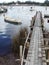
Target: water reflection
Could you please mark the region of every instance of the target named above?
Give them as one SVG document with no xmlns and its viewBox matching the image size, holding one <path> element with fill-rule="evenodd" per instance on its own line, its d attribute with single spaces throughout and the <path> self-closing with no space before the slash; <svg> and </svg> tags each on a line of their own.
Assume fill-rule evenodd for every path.
<svg viewBox="0 0 49 65">
<path fill-rule="evenodd" d="M 12 37 L 19 33 L 20 27 L 21 29 L 20 25 L 18 26 L 10 24 L 6 26 L 6 34 L 9 35 L 10 33 L 11 37 Z"/>
</svg>

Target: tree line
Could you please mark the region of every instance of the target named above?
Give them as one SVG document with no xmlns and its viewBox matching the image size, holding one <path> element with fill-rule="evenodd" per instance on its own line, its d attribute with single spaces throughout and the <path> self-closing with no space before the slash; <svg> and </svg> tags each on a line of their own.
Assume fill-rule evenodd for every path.
<svg viewBox="0 0 49 65">
<path fill-rule="evenodd" d="M 15 6 L 16 3 L 19 4 L 27 4 L 34 5 L 32 4 L 36 5 L 45 6 L 49 6 L 49 1 L 45 1 L 44 3 L 37 2 L 27 1 L 23 2 L 19 1 L 15 2 L 13 1 L 14 2 L 4 3 L 6 2 L 0 3 L 0 5 L 13 5 L 14 4 Z"/>
</svg>

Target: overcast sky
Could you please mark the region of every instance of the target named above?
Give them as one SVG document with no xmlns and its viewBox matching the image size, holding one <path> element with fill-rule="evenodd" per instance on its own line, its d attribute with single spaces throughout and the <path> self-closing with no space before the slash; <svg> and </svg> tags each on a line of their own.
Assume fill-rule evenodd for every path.
<svg viewBox="0 0 49 65">
<path fill-rule="evenodd" d="M 19 1 L 33 1 L 40 2 L 44 2 L 46 0 L 0 0 L 0 2 L 7 2 L 16 1 L 14 2 Z"/>
</svg>

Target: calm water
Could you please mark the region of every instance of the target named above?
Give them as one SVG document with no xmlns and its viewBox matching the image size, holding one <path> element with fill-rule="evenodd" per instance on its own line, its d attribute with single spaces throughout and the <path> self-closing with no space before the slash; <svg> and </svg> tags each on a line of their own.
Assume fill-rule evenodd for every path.
<svg viewBox="0 0 49 65">
<path fill-rule="evenodd" d="M 15 25 L 4 22 L 4 15 L 3 17 L 4 14 L 0 14 L 0 36 L 2 34 L 6 34 L 11 36 L 11 37 L 18 33 L 19 32 L 21 28 L 26 27 L 29 29 L 31 19 L 35 14 L 36 12 L 35 11 L 31 12 L 30 11 L 30 7 L 24 7 L 26 6 L 21 7 L 23 6 L 17 6 L 19 7 L 15 6 L 13 7 L 6 7 L 8 8 L 8 12 L 6 14 L 5 12 L 5 16 L 8 16 L 15 19 L 20 19 L 22 23 L 21 25 Z"/>
<path fill-rule="evenodd" d="M 8 11 L 9 12 L 5 13 L 6 16 L 8 16 L 12 18 L 19 19 L 21 20 L 22 24 L 20 25 L 15 25 L 4 22 L 4 16 L 2 16 L 5 14 L 1 14 L 0 15 L 0 36 L 2 34 L 6 34 L 11 36 L 12 38 L 15 34 L 19 34 L 17 33 L 19 32 L 21 28 L 26 27 L 29 29 L 31 19 L 36 13 L 36 11 L 41 11 L 42 13 L 43 18 L 45 16 L 43 15 L 47 12 L 49 15 L 49 6 L 47 11 L 46 12 L 45 7 L 36 6 L 32 6 L 34 11 L 31 12 L 30 9 L 31 6 L 15 6 L 13 7 L 7 7 Z M 48 24 L 48 26 L 49 26 L 49 25 Z"/>
</svg>

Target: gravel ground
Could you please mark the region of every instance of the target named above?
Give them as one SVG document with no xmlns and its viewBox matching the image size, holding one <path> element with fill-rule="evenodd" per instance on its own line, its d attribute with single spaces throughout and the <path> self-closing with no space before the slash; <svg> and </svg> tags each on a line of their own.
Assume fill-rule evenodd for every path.
<svg viewBox="0 0 49 65">
<path fill-rule="evenodd" d="M 1 57 L 0 58 L 0 65 L 20 65 L 20 61 L 16 61 L 18 62 L 14 61 L 18 58 L 16 56 L 15 58 L 13 54 L 9 54 L 9 55 Z"/>
</svg>

